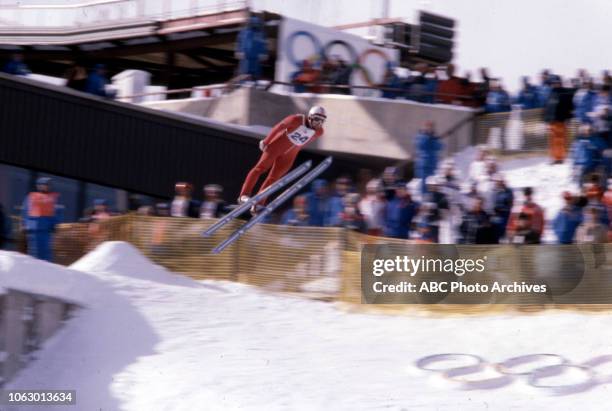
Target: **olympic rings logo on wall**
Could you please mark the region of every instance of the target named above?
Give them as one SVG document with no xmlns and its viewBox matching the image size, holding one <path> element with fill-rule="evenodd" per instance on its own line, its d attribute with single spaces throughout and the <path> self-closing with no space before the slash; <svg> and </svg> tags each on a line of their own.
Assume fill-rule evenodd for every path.
<svg viewBox="0 0 612 411">
<path fill-rule="evenodd" d="M 325 60 L 329 59 L 329 53 L 332 47 L 337 46 L 343 47 L 349 55 L 351 60 L 350 64 L 354 69 L 358 69 L 367 84 L 372 87 L 378 86 L 373 80 L 370 72 L 366 66 L 366 60 L 370 57 L 375 55 L 380 57 L 384 60 L 386 66 L 391 60 L 382 50 L 374 48 L 369 48 L 359 54 L 352 44 L 343 40 L 332 40 L 323 45 L 317 37 L 308 31 L 304 30 L 297 30 L 287 37 L 286 48 L 287 57 L 294 66 L 301 68 L 302 64 L 302 60 L 297 59 L 293 51 L 295 40 L 299 37 L 305 37 L 311 42 L 315 50 L 315 54 L 321 60 Z"/>
<path fill-rule="evenodd" d="M 525 382 L 530 386 L 537 389 L 545 390 L 554 395 L 566 395 L 586 391 L 598 385 L 612 382 L 612 374 L 601 374 L 596 369 L 606 363 L 612 363 L 612 355 L 599 356 L 579 364 L 574 364 L 562 356 L 555 354 L 532 354 L 514 357 L 498 363 L 491 363 L 478 356 L 469 354 L 448 354 L 430 355 L 422 358 L 415 362 L 416 368 L 423 371 L 438 373 L 444 379 L 455 384 L 460 388 L 465 390 L 482 389 L 495 389 L 509 385 L 519 378 L 525 378 Z M 581 376 L 575 381 L 565 384 L 557 384 L 550 382 L 570 372 Z M 459 366 L 444 367 L 439 365 L 455 361 L 460 362 Z M 468 376 L 483 373 L 488 375 L 479 379 Z M 543 362 L 548 364 L 544 365 L 538 364 Z"/>
</svg>

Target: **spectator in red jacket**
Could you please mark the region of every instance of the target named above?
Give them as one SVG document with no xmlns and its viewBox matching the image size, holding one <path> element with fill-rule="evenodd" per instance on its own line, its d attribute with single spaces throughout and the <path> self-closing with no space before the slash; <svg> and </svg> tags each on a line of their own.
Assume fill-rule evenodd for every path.
<svg viewBox="0 0 612 411">
<path fill-rule="evenodd" d="M 439 82 L 437 92 L 437 102 L 444 104 L 454 104 L 461 105 L 462 103 L 461 99 L 464 92 L 464 80 L 454 75 L 455 71 L 455 68 L 453 64 L 447 64 L 446 71 L 447 79 Z"/>
<path fill-rule="evenodd" d="M 517 218 L 520 213 L 527 215 L 531 223 L 531 227 L 538 235 L 537 241 L 539 242 L 544 228 L 544 216 L 543 209 L 533 201 L 533 189 L 530 187 L 526 187 L 523 192 L 525 200 L 522 206 L 521 206 L 512 213 L 509 220 L 507 232 L 508 238 L 512 238 L 517 228 Z"/>
</svg>

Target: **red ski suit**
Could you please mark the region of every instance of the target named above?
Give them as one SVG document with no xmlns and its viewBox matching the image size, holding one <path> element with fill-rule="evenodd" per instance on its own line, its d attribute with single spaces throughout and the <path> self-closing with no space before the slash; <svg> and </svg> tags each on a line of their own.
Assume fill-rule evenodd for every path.
<svg viewBox="0 0 612 411">
<path fill-rule="evenodd" d="M 267 171 L 271 170 L 263 183 L 259 191 L 262 191 L 279 179 L 290 170 L 299 151 L 305 144 L 318 138 L 322 135 L 324 131 L 322 127 L 316 130 L 308 127 L 305 115 L 299 114 L 295 114 L 287 117 L 280 122 L 274 127 L 263 141 L 266 147 L 258 162 L 251 170 L 248 174 L 244 182 L 240 195 L 251 195 L 252 191 L 260 176 Z"/>
</svg>

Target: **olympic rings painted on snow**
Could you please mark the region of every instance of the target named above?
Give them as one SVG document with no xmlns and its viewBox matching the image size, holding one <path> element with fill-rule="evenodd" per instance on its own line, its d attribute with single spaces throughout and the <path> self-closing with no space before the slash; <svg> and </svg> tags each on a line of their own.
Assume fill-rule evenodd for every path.
<svg viewBox="0 0 612 411">
<path fill-rule="evenodd" d="M 445 371 L 449 369 L 457 368 L 458 367 L 453 367 L 446 369 L 432 368 L 428 368 L 430 364 L 444 361 L 455 360 L 461 358 L 465 358 L 471 361 L 471 364 L 463 365 L 460 367 L 477 365 L 486 362 L 482 358 L 475 355 L 467 354 L 459 354 L 450 353 L 446 354 L 437 354 L 429 356 L 424 357 L 420 359 L 415 363 L 416 367 L 422 370 L 429 371 Z"/>
<path fill-rule="evenodd" d="M 581 365 L 588 367 L 595 370 L 600 366 L 607 363 L 612 363 L 612 355 L 603 355 L 601 356 L 595 357 L 590 360 L 583 363 Z M 603 375 L 596 371 L 598 376 L 598 379 L 601 384 L 608 383 L 612 382 L 612 374 Z"/>
<path fill-rule="evenodd" d="M 547 390 L 556 395 L 563 395 L 581 392 L 588 390 L 598 384 L 596 377 L 596 373 L 588 367 L 580 365 L 568 364 L 559 364 L 538 368 L 536 369 L 528 375 L 528 384 L 533 387 Z M 570 384 L 564 384 L 556 385 L 541 383 L 540 381 L 550 377 L 561 375 L 569 368 L 580 370 L 584 375 L 584 380 L 578 383 Z"/>
<path fill-rule="evenodd" d="M 602 375 L 595 369 L 603 364 L 612 363 L 612 355 L 599 356 L 580 364 L 573 364 L 561 355 L 544 353 L 514 357 L 498 363 L 490 363 L 478 356 L 470 354 L 454 354 L 448 353 L 427 356 L 416 361 L 415 366 L 420 370 L 439 373 L 445 380 L 458 384 L 460 388 L 467 390 L 480 389 L 495 389 L 511 384 L 516 378 L 525 377 L 528 385 L 534 388 L 546 391 L 554 395 L 566 395 L 585 391 L 598 385 L 612 382 L 612 374 Z M 580 381 L 567 384 L 560 384 L 546 383 L 547 379 L 568 373 L 572 371 L 578 371 L 582 376 Z M 519 369 L 528 364 L 542 361 L 553 360 L 554 364 L 544 365 L 536 365 L 527 371 Z M 487 372 L 498 374 L 479 379 L 471 379 L 466 376 Z M 469 363 L 446 367 L 436 367 L 435 363 L 446 363 L 454 361 L 461 363 L 467 361 Z"/>
<path fill-rule="evenodd" d="M 391 60 L 382 50 L 374 48 L 365 49 L 360 55 L 356 50 L 353 45 L 343 40 L 335 39 L 324 44 L 313 34 L 305 30 L 293 31 L 287 38 L 286 43 L 286 51 L 288 60 L 297 68 L 301 68 L 302 64 L 302 60 L 298 60 L 295 56 L 294 51 L 294 43 L 298 37 L 306 37 L 310 42 L 315 50 L 315 54 L 319 60 L 323 60 L 328 59 L 330 50 L 335 46 L 341 46 L 346 49 L 351 58 L 350 65 L 354 68 L 353 73 L 358 69 L 362 74 L 364 79 L 369 86 L 376 86 L 371 74 L 365 65 L 365 61 L 368 56 L 375 55 L 381 57 L 384 61 L 386 66 Z"/>
<path fill-rule="evenodd" d="M 455 368 L 447 370 L 442 374 L 443 378 L 453 382 L 460 383 L 463 389 L 471 390 L 474 389 L 492 389 L 499 388 L 511 384 L 513 381 L 513 377 L 509 375 L 496 375 L 492 377 L 479 379 L 466 379 L 465 377 L 469 375 L 488 371 L 492 372 L 496 369 L 490 364 L 484 362 L 476 365 Z"/>
<path fill-rule="evenodd" d="M 549 358 L 557 361 L 557 364 L 551 364 L 550 366 L 564 365 L 570 363 L 567 359 L 555 354 L 530 354 L 532 355 L 527 355 L 511 358 L 495 365 L 498 372 L 509 375 L 530 375 L 534 370 L 526 371 L 516 371 L 515 368 L 522 365 L 538 361 L 539 360 Z"/>
</svg>

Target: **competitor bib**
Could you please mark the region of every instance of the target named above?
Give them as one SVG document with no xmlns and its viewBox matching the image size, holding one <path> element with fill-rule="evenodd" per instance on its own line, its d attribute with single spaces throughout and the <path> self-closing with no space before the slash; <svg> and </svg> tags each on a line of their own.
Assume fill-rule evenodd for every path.
<svg viewBox="0 0 612 411">
<path fill-rule="evenodd" d="M 309 128 L 303 125 L 302 125 L 292 132 L 287 134 L 288 138 L 294 145 L 301 146 L 307 143 L 315 134 L 315 130 Z"/>
</svg>

